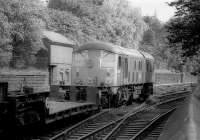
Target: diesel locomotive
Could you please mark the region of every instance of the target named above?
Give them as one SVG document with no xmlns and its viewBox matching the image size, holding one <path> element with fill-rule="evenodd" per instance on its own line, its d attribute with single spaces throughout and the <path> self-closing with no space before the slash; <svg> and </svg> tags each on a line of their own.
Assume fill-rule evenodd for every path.
<svg viewBox="0 0 200 140">
<path fill-rule="evenodd" d="M 72 73 L 72 89 L 71 94 L 76 95 L 81 94 L 79 98 L 83 97 L 83 100 L 86 100 L 87 93 L 92 92 L 88 90 L 92 90 L 93 94 L 98 96 L 98 104 L 103 107 L 118 106 L 124 104 L 130 104 L 134 99 L 138 99 L 143 101 L 151 94 L 153 94 L 154 70 L 154 58 L 149 54 L 135 49 L 125 48 L 109 43 L 100 42 L 96 42 L 85 44 L 81 46 L 73 52 Z"/>
</svg>

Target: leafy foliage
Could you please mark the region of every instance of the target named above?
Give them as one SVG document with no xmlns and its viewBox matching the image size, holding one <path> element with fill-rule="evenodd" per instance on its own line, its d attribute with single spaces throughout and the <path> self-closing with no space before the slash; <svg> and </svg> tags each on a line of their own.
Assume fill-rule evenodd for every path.
<svg viewBox="0 0 200 140">
<path fill-rule="evenodd" d="M 176 48 L 179 45 L 181 45 L 181 49 L 183 50 L 183 56 L 190 57 L 195 55 L 198 54 L 200 41 L 200 32 L 199 34 L 200 27 L 200 23 L 199 25 L 200 19 L 199 15 L 200 13 L 200 1 L 196 0 L 178 0 L 180 1 L 170 3 L 170 6 L 175 6 L 177 10 L 175 17 L 170 21 L 167 27 L 168 27 L 168 30 L 170 33 L 168 37 L 171 46 L 175 45 Z"/>
<path fill-rule="evenodd" d="M 146 16 L 143 18 L 146 23 L 148 26 L 148 31 L 147 29 L 144 33 L 143 39 L 141 43 L 140 49 L 145 51 L 151 53 L 155 58 L 156 67 L 159 68 L 167 68 L 167 64 L 169 59 L 169 49 L 165 46 L 167 46 L 166 38 L 167 32 L 166 32 L 164 24 L 159 21 L 156 16 Z"/>
<path fill-rule="evenodd" d="M 43 9 L 39 4 L 38 6 L 38 1 L 24 0 L 10 0 L 8 1 L 0 0 L 0 16 L 1 20 L 0 25 L 1 36 L 0 43 L 0 49 L 5 50 L 12 53 L 12 58 L 14 59 L 11 63 L 12 66 L 15 67 L 17 66 L 17 62 L 20 61 L 24 64 L 20 65 L 23 67 L 30 65 L 34 59 L 30 59 L 34 52 L 38 50 L 41 46 L 42 48 L 42 43 L 40 39 L 40 29 L 45 28 L 45 20 L 46 22 L 44 11 L 43 13 Z M 23 61 L 20 60 L 23 59 Z"/>
<path fill-rule="evenodd" d="M 51 8 L 56 9 L 54 12 L 62 11 L 64 17 L 67 13 L 69 18 L 79 22 L 79 24 L 75 24 L 75 28 L 76 32 L 72 32 L 78 36 L 82 35 L 87 40 L 96 40 L 94 39 L 101 40 L 111 42 L 115 44 L 121 45 L 125 47 L 130 47 L 137 48 L 140 40 L 141 42 L 143 32 L 145 28 L 145 24 L 141 16 L 140 12 L 136 9 L 131 8 L 126 1 L 120 0 L 114 0 L 116 1 L 110 0 L 105 1 L 103 0 L 77 0 L 73 1 L 73 2 L 69 0 L 64 3 L 60 0 L 51 0 L 49 6 Z M 85 39 L 77 38 L 77 40 L 80 44 L 85 42 Z M 68 33 L 67 29 L 73 29 L 68 26 L 68 28 L 63 28 L 63 32 Z M 64 25 L 69 25 L 66 20 L 61 23 Z M 60 21 L 56 23 L 60 26 Z M 71 26 L 74 24 L 70 24 Z"/>
<path fill-rule="evenodd" d="M 178 0 L 174 2 L 172 2 L 168 5 L 173 6 L 174 6 L 177 10 L 175 15 L 173 19 L 168 23 L 166 27 L 167 27 L 169 33 L 168 38 L 170 47 L 177 50 L 182 50 L 178 53 L 185 59 L 181 62 L 184 63 L 188 62 L 188 60 L 195 61 L 199 61 L 197 58 L 199 54 L 200 48 L 200 36 L 199 29 L 200 31 L 200 26 L 199 21 L 200 23 L 200 16 L 199 18 L 200 12 L 200 1 L 198 0 Z"/>
</svg>

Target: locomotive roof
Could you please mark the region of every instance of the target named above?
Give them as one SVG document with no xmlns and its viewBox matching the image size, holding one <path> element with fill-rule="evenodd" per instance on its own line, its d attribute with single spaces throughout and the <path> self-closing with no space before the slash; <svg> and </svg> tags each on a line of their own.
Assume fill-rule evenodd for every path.
<svg viewBox="0 0 200 140">
<path fill-rule="evenodd" d="M 70 45 L 74 46 L 75 44 L 73 41 L 60 34 L 53 31 L 48 31 L 46 30 L 42 32 L 44 37 L 48 39 L 51 43 L 56 44 Z"/>
<path fill-rule="evenodd" d="M 105 50 L 113 53 L 125 55 L 129 55 L 137 57 L 142 57 L 143 59 L 143 56 L 138 50 L 134 49 L 130 49 L 121 47 L 110 43 L 98 42 L 91 42 L 93 43 L 88 43 L 81 46 L 80 47 L 80 48 L 76 50 L 76 52 L 80 52 L 84 50 Z"/>
</svg>

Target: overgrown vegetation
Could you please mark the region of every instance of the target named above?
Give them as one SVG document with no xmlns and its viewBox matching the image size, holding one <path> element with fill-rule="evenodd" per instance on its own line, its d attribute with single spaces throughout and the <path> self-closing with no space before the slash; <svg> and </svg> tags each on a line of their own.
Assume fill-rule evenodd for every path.
<svg viewBox="0 0 200 140">
<path fill-rule="evenodd" d="M 156 16 L 149 17 L 151 16 L 147 16 L 143 17 L 143 18 L 145 22 L 148 26 L 148 28 L 144 33 L 143 40 L 142 40 L 140 49 L 152 54 L 154 56 L 156 65 L 156 68 L 160 68 L 162 69 L 171 67 L 171 63 L 168 63 L 169 58 L 170 60 L 169 50 L 167 46 L 167 42 L 166 38 L 167 34 L 164 24 L 165 23 L 161 23 Z"/>
<path fill-rule="evenodd" d="M 64 3 L 60 0 L 51 0 L 49 6 L 50 9 L 56 9 L 54 10 L 50 10 L 51 14 L 50 15 L 56 25 L 59 29 L 60 32 L 63 32 L 69 36 L 73 33 L 73 39 L 74 39 L 81 44 L 87 41 L 96 40 L 100 40 L 109 42 L 120 45 L 124 47 L 138 48 L 138 43 L 142 40 L 142 36 L 146 26 L 138 9 L 134 9 L 129 6 L 128 2 L 121 0 L 75 0 L 73 1 L 69 0 Z"/>
<path fill-rule="evenodd" d="M 199 59 L 200 53 L 200 31 L 199 33 L 200 27 L 200 7 L 200 1 L 198 0 L 178 0 L 174 2 L 172 2 L 168 5 L 175 7 L 177 11 L 176 12 L 174 17 L 170 20 L 166 26 L 167 29 L 169 34 L 168 35 L 169 45 L 173 51 L 172 53 L 178 55 L 180 60 L 178 65 L 183 65 L 184 63 L 187 67 L 187 69 L 189 69 L 197 74 L 200 73 L 200 57 Z"/>
<path fill-rule="evenodd" d="M 40 69 L 45 69 L 48 61 L 47 53 L 41 39 L 41 30 L 46 29 L 56 31 L 75 41 L 78 44 L 82 44 L 89 41 L 100 40 L 113 43 L 125 47 L 134 48 L 138 49 L 139 48 L 152 54 L 155 58 L 157 68 L 167 68 L 172 67 L 176 69 L 181 69 L 179 63 L 183 61 L 181 57 L 182 51 L 175 54 L 171 54 L 171 50 L 178 51 L 177 47 L 168 48 L 168 41 L 166 38 L 167 35 L 172 46 L 181 46 L 179 42 L 173 42 L 173 35 L 176 31 L 176 25 L 174 21 L 179 21 L 176 18 L 170 22 L 166 26 L 158 20 L 156 16 L 150 17 L 149 16 L 143 17 L 141 16 L 140 9 L 130 7 L 129 3 L 125 0 L 50 0 L 48 6 L 46 7 L 42 5 L 40 0 L 0 0 L 0 53 L 0 67 L 8 67 L 16 69 L 26 69 L 32 67 Z M 168 32 L 171 34 L 168 37 Z M 176 4 L 173 2 L 172 6 Z"/>
<path fill-rule="evenodd" d="M 43 46 L 40 37 L 40 30 L 45 27 L 46 18 L 44 9 L 39 5 L 37 1 L 25 0 L 9 0 L 3 1 L 5 0 L 0 0 L 0 37 L 0 59 L 1 57 L 0 64 L 2 66 L 10 66 L 14 68 L 24 68 L 29 66 L 33 64 L 34 62 L 34 54 L 39 48 Z"/>
</svg>

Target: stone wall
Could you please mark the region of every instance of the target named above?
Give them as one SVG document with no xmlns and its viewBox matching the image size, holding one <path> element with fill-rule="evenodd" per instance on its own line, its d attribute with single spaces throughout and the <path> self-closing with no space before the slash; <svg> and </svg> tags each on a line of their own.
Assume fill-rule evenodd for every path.
<svg viewBox="0 0 200 140">
<path fill-rule="evenodd" d="M 34 88 L 34 91 L 48 91 L 49 89 L 48 73 L 44 73 L 46 74 L 35 74 L 31 75 L 31 74 L 26 75 L 20 74 L 0 74 L 0 82 L 8 82 L 8 89 L 9 91 L 13 91 L 20 90 L 23 84 L 24 85 L 30 86 Z"/>
</svg>

